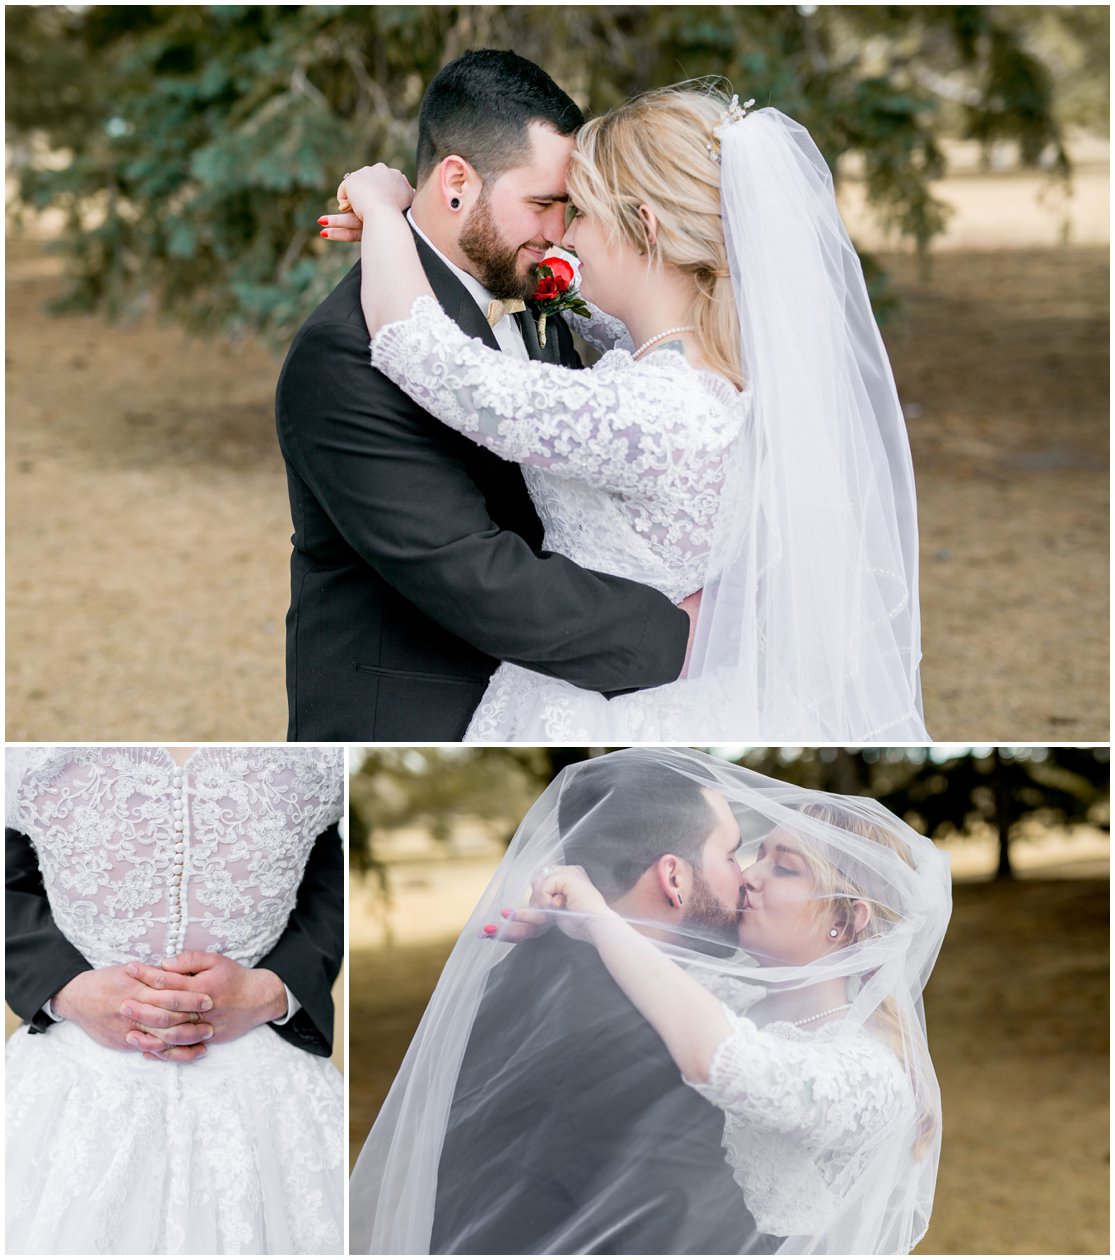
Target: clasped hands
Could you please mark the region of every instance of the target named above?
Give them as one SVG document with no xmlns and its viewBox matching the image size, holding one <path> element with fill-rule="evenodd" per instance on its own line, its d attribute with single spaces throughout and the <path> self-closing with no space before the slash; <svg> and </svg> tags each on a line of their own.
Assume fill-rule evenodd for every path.
<svg viewBox="0 0 1115 1260">
<path fill-rule="evenodd" d="M 207 1043 L 233 1041 L 260 1024 L 284 1017 L 287 1010 L 286 988 L 276 974 L 264 968 L 248 968 L 220 954 L 189 950 L 156 966 L 130 963 L 81 972 L 56 994 L 51 1003 L 56 1014 L 79 1025 L 94 1040 L 110 1049 L 142 1051 L 144 1058 L 183 1063 L 205 1056 Z"/>
</svg>

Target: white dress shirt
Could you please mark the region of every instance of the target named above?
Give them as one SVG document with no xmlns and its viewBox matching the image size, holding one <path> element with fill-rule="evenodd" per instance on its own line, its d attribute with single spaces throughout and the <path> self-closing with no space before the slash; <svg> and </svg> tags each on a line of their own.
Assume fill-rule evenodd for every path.
<svg viewBox="0 0 1115 1260">
<path fill-rule="evenodd" d="M 414 221 L 409 210 L 405 214 L 414 229 L 462 283 L 476 302 L 485 318 L 493 296 L 475 277 L 464 271 L 446 257 Z M 502 351 L 524 360 L 530 359 L 518 322 L 515 318 L 505 315 L 491 329 Z"/>
</svg>

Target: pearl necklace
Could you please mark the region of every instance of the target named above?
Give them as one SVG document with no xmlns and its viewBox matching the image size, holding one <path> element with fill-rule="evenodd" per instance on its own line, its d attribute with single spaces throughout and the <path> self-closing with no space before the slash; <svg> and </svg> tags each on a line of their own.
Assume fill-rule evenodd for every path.
<svg viewBox="0 0 1115 1260">
<path fill-rule="evenodd" d="M 845 1004 L 831 1008 L 800 1020 L 792 1021 L 792 1026 L 802 1026 L 806 1024 L 851 1007 L 852 1003 L 845 1003 Z"/>
<path fill-rule="evenodd" d="M 669 328 L 652 337 L 646 341 L 635 350 L 632 355 L 632 359 L 638 359 L 648 348 L 672 334 L 691 331 L 695 331 L 694 326 L 679 326 Z"/>
</svg>

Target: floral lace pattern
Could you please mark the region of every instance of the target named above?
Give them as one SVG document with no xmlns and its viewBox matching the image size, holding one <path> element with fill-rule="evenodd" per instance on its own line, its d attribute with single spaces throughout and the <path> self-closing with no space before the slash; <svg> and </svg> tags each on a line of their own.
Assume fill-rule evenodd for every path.
<svg viewBox="0 0 1115 1260">
<path fill-rule="evenodd" d="M 725 455 L 744 430 L 747 398 L 717 375 L 692 368 L 678 352 L 661 348 L 636 362 L 626 350 L 610 349 L 590 371 L 575 372 L 557 365 L 519 361 L 492 350 L 462 332 L 431 297 L 419 297 L 408 319 L 383 327 L 372 341 L 372 364 L 435 417 L 501 457 L 523 465 L 528 488 L 545 529 L 545 546 L 587 567 L 650 584 L 677 601 L 703 586 L 724 480 Z M 601 339 L 618 339 L 617 321 L 604 317 L 587 322 Z"/>
<path fill-rule="evenodd" d="M 732 730 L 734 717 L 730 692 L 715 674 L 699 679 L 689 679 L 610 698 L 505 662 L 495 671 L 463 737 L 468 742 L 490 742 L 527 736 L 560 743 L 664 741 L 702 743 L 710 730 Z"/>
<path fill-rule="evenodd" d="M 696 1091 L 726 1113 L 723 1142 L 730 1168 L 761 1231 L 779 1236 L 811 1232 L 830 1221 L 846 1187 L 853 1185 L 870 1160 L 878 1137 L 910 1119 L 914 1108 L 912 1091 L 897 1057 L 872 1035 L 837 1021 L 812 1030 L 781 1022 L 760 1027 L 724 1006 L 734 1029 L 715 1051 L 707 1084 L 692 1084 Z"/>
<path fill-rule="evenodd" d="M 68 940 L 96 967 L 193 950 L 218 952 L 251 967 L 277 942 L 293 909 L 305 865 L 316 837 L 340 817 L 343 795 L 341 751 L 293 748 L 201 748 L 179 770 L 165 748 L 78 748 L 42 750 L 29 764 L 25 759 L 8 803 L 9 824 L 32 838 L 54 919 Z"/>
<path fill-rule="evenodd" d="M 9 1040 L 7 1052 L 7 1246 L 10 1253 L 99 1254 L 339 1254 L 342 1250 L 344 1141 L 342 1077 L 330 1062 L 297 1049 L 266 1028 L 256 1028 L 235 1042 L 212 1046 L 203 1060 L 185 1065 L 154 1063 L 97 1045 L 74 1024 L 62 1023 L 45 1036 L 30 1036 L 24 1027 Z"/>
<path fill-rule="evenodd" d="M 623 322 L 589 303 L 587 303 L 591 313 L 589 317 L 580 316 L 571 310 L 563 312 L 563 316 L 570 327 L 586 341 L 601 351 L 620 349 L 633 352 L 635 348 L 634 342 Z"/>
</svg>

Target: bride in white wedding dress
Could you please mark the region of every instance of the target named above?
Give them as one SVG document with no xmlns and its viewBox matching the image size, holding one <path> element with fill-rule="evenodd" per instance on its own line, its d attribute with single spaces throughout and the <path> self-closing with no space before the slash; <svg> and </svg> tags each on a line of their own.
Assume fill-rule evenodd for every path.
<svg viewBox="0 0 1115 1260">
<path fill-rule="evenodd" d="M 837 213 L 829 170 L 804 129 L 774 109 L 750 111 L 716 93 L 682 88 L 648 93 L 585 125 L 578 134 L 567 180 L 576 214 L 562 243 L 579 255 L 583 296 L 597 306 L 589 320 L 568 314 L 571 325 L 606 353 L 588 372 L 505 356 L 462 333 L 435 302 L 402 215 L 413 193 L 402 174 L 377 166 L 347 176 L 338 193 L 362 222 L 362 303 L 372 339 L 372 363 L 430 414 L 505 458 L 519 462 L 546 532 L 544 545 L 586 566 L 651 584 L 677 602 L 700 591 L 700 609 L 685 678 L 665 686 L 609 699 L 507 663 L 498 669 L 465 737 L 472 740 L 925 740 L 920 696 L 916 513 L 908 442 L 886 352 L 875 324 L 858 259 Z M 351 215 L 328 219 L 334 239 L 355 239 Z"/>
<path fill-rule="evenodd" d="M 6 1065 L 7 1254 L 321 1254 L 343 1250 L 343 1078 L 328 1059 L 301 1050 L 262 1024 L 236 1040 L 213 1044 L 194 1062 L 165 1062 L 98 1044 L 76 1023 L 64 1020 L 37 1036 L 24 1024 L 8 1041 Z M 7 824 L 32 842 L 56 926 L 95 969 L 130 962 L 152 963 L 191 950 L 217 952 L 250 969 L 273 948 L 287 924 L 314 840 L 340 817 L 343 798 L 342 754 L 336 750 L 289 748 L 199 748 L 181 765 L 163 748 L 53 748 L 8 751 Z"/>
</svg>

